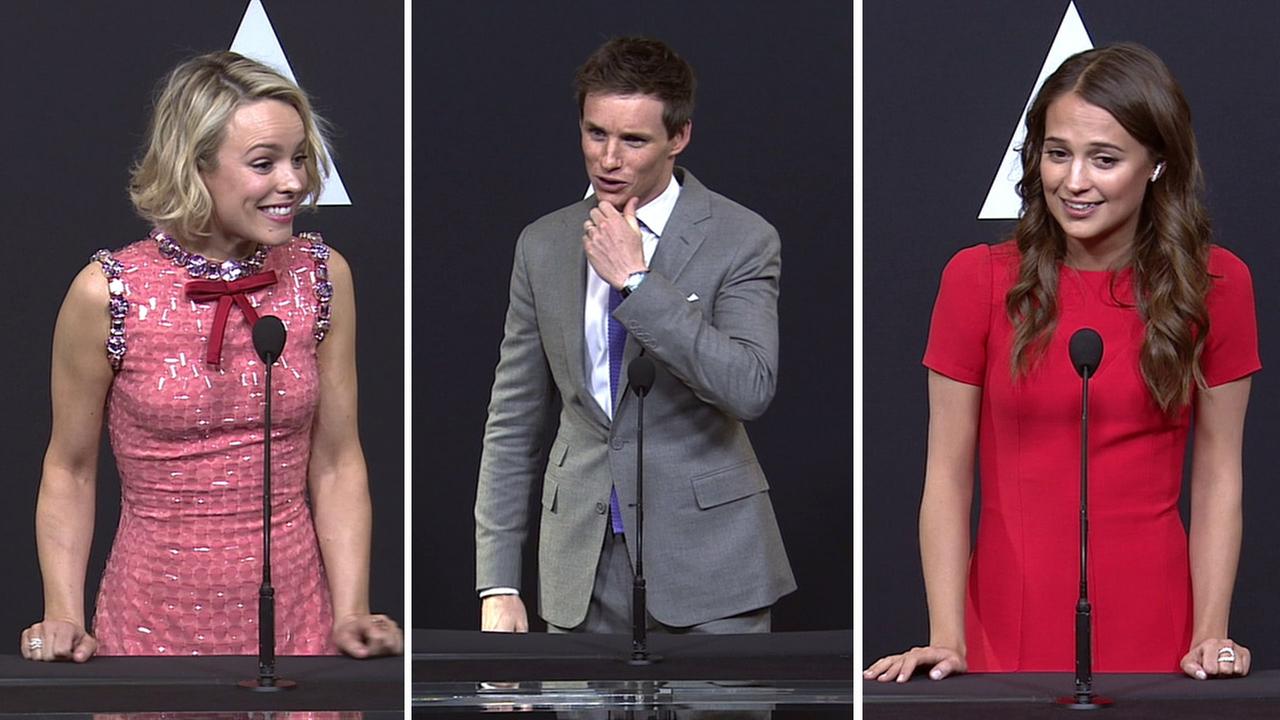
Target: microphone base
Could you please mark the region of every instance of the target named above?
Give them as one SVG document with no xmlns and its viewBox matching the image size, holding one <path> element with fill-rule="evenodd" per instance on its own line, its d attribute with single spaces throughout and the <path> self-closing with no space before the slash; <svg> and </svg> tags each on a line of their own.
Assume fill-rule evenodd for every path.
<svg viewBox="0 0 1280 720">
<path fill-rule="evenodd" d="M 1055 699 L 1054 704 L 1060 707 L 1071 710 L 1098 710 L 1103 709 L 1113 704 L 1111 699 L 1090 694 L 1086 696 L 1075 695 L 1060 697 Z"/>
<path fill-rule="evenodd" d="M 662 661 L 663 659 L 661 655 L 654 654 L 647 651 L 633 651 L 630 657 L 626 659 L 627 664 L 633 666 L 648 666 Z"/>
<path fill-rule="evenodd" d="M 297 686 L 297 683 L 291 680 L 278 678 L 266 678 L 260 677 L 255 679 L 238 681 L 237 686 L 251 691 L 268 693 L 275 692 L 280 692 L 293 689 Z"/>
</svg>

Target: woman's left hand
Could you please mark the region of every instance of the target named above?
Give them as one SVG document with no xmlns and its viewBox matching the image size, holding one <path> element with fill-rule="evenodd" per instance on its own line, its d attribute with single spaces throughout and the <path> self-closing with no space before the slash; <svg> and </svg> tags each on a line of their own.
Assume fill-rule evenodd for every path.
<svg viewBox="0 0 1280 720">
<path fill-rule="evenodd" d="M 332 637 L 333 641 L 342 652 L 356 658 L 365 658 L 386 655 L 398 655 L 403 653 L 403 633 L 395 621 L 383 614 L 355 614 L 346 616 L 335 622 Z"/>
<path fill-rule="evenodd" d="M 1184 673 L 1194 678 L 1202 680 L 1212 677 L 1240 677 L 1248 674 L 1251 664 L 1251 655 L 1249 650 L 1244 646 L 1234 642 L 1230 639 L 1209 638 L 1195 644 L 1183 658 L 1180 664 Z"/>
</svg>

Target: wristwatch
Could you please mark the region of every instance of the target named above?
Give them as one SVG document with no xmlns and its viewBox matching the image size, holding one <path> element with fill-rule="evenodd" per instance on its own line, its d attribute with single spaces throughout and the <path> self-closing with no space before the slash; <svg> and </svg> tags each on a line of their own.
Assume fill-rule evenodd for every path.
<svg viewBox="0 0 1280 720">
<path fill-rule="evenodd" d="M 624 282 L 620 289 L 620 293 L 623 298 L 627 297 L 639 287 L 646 277 L 649 271 L 644 270 L 631 273 Z"/>
</svg>

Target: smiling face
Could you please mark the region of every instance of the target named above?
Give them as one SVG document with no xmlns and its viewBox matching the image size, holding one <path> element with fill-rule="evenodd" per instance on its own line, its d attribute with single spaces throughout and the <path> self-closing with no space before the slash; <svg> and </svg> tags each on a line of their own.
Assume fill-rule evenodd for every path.
<svg viewBox="0 0 1280 720">
<path fill-rule="evenodd" d="M 1155 160 L 1145 146 L 1129 134 L 1109 112 L 1086 101 L 1075 93 L 1065 93 L 1047 107 L 1040 173 L 1046 204 L 1066 236 L 1068 257 L 1090 256 L 1117 259 L 1127 253 L 1134 241 L 1144 197 L 1155 166 Z"/>
<path fill-rule="evenodd" d="M 307 146 L 303 123 L 296 109 L 283 101 L 267 99 L 247 103 L 236 109 L 229 122 L 213 168 L 201 171 L 201 176 L 213 201 L 211 235 L 206 242 L 205 253 L 218 259 L 247 256 L 255 244 L 279 245 L 288 241 L 293 233 L 293 218 L 304 196 L 308 175 L 306 166 Z"/>
<path fill-rule="evenodd" d="M 597 197 L 621 209 L 631 197 L 637 198 L 639 207 L 656 198 L 668 185 L 677 155 L 684 149 L 690 139 L 691 122 L 670 138 L 662 122 L 663 102 L 652 95 L 610 95 L 593 93 L 586 96 L 583 105 L 581 123 L 581 143 L 587 172 Z"/>
</svg>

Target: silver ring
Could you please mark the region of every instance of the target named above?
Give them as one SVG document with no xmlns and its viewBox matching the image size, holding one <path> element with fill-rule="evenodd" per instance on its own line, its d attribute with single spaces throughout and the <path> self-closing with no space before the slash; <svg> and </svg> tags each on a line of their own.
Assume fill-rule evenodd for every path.
<svg viewBox="0 0 1280 720">
<path fill-rule="evenodd" d="M 28 649 L 33 651 L 42 649 L 43 645 L 43 638 L 37 637 L 33 637 L 28 640 Z"/>
<path fill-rule="evenodd" d="M 1237 658 L 1235 650 L 1230 647 L 1224 647 L 1219 650 L 1217 656 L 1217 662 L 1222 663 L 1226 662 L 1233 663 L 1235 662 Z"/>
</svg>

